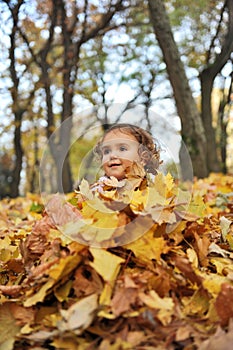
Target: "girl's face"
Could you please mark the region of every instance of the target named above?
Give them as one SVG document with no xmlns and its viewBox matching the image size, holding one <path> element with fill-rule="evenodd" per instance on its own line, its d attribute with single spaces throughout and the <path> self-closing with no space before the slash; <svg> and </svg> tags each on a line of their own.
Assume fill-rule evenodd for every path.
<svg viewBox="0 0 233 350">
<path fill-rule="evenodd" d="M 110 131 L 104 138 L 101 149 L 102 149 L 102 166 L 107 176 L 113 176 L 120 180 L 125 178 L 127 168 L 130 173 L 130 168 L 134 162 L 140 162 L 140 158 L 138 152 L 139 144 L 136 138 L 132 135 L 124 133 L 117 129 L 116 130 Z"/>
</svg>

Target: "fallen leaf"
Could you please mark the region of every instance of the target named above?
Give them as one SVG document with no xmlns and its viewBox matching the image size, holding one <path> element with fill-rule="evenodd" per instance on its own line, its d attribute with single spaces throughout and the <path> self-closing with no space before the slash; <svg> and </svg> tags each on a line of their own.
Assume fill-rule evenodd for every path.
<svg viewBox="0 0 233 350">
<path fill-rule="evenodd" d="M 57 326 L 60 332 L 70 331 L 74 331 L 76 334 L 80 334 L 84 330 L 89 327 L 93 320 L 98 307 L 98 294 L 93 294 L 78 301 L 70 306 L 68 310 L 61 309 L 60 312 L 62 316 L 62 320 L 58 322 Z"/>
<path fill-rule="evenodd" d="M 120 270 L 121 265 L 125 260 L 103 249 L 94 248 L 90 248 L 90 251 L 94 259 L 90 264 L 101 276 L 106 283 L 100 297 L 100 304 L 105 305 L 109 305 L 110 303 L 114 282 Z"/>
<path fill-rule="evenodd" d="M 148 294 L 143 293 L 139 293 L 139 297 L 141 301 L 151 308 L 158 310 L 158 312 L 157 316 L 163 325 L 167 325 L 171 322 L 173 313 L 174 311 L 174 306 L 175 306 L 173 301 L 172 298 L 167 297 L 161 298 L 159 296 L 155 291 L 151 290 Z"/>
<path fill-rule="evenodd" d="M 233 337 L 233 333 L 231 332 L 226 332 L 222 329 L 219 327 L 218 327 L 214 335 L 211 336 L 206 340 L 202 342 L 199 347 L 199 350 L 230 350 L 232 349 Z"/>
<path fill-rule="evenodd" d="M 229 284 L 225 283 L 224 282 L 221 286 L 221 290 L 216 299 L 215 306 L 218 314 L 221 320 L 221 325 L 226 326 L 231 318 L 233 318 L 233 286 Z"/>
<path fill-rule="evenodd" d="M 12 350 L 14 346 L 15 338 L 16 334 L 19 332 L 20 328 L 21 327 L 17 324 L 16 320 L 12 314 L 11 308 L 12 304 L 10 303 L 6 303 L 2 305 L 0 305 L 0 335 L 1 333 L 0 342 L 0 349 L 5 350 Z"/>
<path fill-rule="evenodd" d="M 169 248 L 166 241 L 163 237 L 154 237 L 154 230 L 152 229 L 149 231 L 141 237 L 133 242 L 125 246 L 129 249 L 132 250 L 136 257 L 137 257 L 145 261 L 151 260 L 153 259 L 159 261 L 162 254 L 168 253 L 169 249 Z"/>
<path fill-rule="evenodd" d="M 106 282 L 111 282 L 115 280 L 120 270 L 121 265 L 125 260 L 109 252 L 104 249 L 100 249 L 91 247 L 90 252 L 94 258 L 94 262 L 90 262 L 90 266 L 92 266 L 102 277 Z"/>
</svg>

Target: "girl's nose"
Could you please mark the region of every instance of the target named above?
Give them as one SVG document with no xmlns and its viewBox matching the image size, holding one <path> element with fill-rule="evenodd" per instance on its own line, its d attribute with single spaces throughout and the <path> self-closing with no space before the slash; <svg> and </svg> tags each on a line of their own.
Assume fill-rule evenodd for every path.
<svg viewBox="0 0 233 350">
<path fill-rule="evenodd" d="M 116 152 L 111 152 L 110 157 L 110 159 L 114 159 L 118 157 L 117 156 Z"/>
</svg>

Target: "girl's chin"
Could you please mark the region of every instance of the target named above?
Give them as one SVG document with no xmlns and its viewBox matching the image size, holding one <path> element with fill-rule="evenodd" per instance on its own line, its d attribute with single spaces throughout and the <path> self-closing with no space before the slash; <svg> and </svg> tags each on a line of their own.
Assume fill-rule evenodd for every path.
<svg viewBox="0 0 233 350">
<path fill-rule="evenodd" d="M 110 177 L 110 176 L 114 176 L 116 179 L 120 181 L 121 180 L 125 178 L 125 173 L 118 172 L 114 171 L 109 171 L 111 172 L 106 172 L 106 175 Z"/>
<path fill-rule="evenodd" d="M 125 176 L 124 175 L 120 175 L 112 173 L 108 175 L 109 177 L 113 176 L 118 180 L 120 181 L 121 180 L 125 178 Z"/>
</svg>

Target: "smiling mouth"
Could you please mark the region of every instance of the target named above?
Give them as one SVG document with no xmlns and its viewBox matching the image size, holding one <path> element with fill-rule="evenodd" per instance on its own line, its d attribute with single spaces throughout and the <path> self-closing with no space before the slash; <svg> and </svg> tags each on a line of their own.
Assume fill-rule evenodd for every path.
<svg viewBox="0 0 233 350">
<path fill-rule="evenodd" d="M 117 167 L 121 166 L 121 164 L 115 163 L 109 165 L 110 168 Z"/>
</svg>

